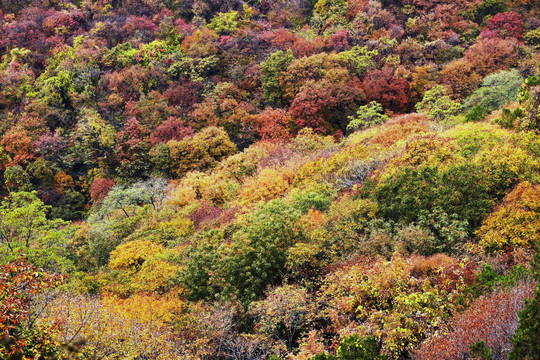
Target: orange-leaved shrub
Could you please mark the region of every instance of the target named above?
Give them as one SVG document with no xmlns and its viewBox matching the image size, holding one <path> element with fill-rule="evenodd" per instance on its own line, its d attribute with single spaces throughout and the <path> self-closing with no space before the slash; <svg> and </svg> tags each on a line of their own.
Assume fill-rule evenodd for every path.
<svg viewBox="0 0 540 360">
<path fill-rule="evenodd" d="M 425 133 L 429 131 L 428 119 L 425 115 L 413 113 L 398 116 L 393 118 L 384 125 L 379 133 L 373 137 L 372 142 L 388 147 L 394 144 L 400 140 L 404 140 L 411 135 Z"/>
<path fill-rule="evenodd" d="M 454 360 L 471 358 L 471 346 L 481 341 L 491 350 L 493 360 L 507 359 L 512 347 L 512 338 L 518 325 L 519 320 L 518 316 L 524 305 L 524 301 L 532 297 L 534 292 L 535 284 L 530 282 L 524 282 L 511 289 L 497 291 L 488 296 L 480 298 L 465 311 L 452 319 L 443 331 L 439 331 L 437 335 L 425 342 L 414 354 L 414 359 L 423 360 Z"/>
</svg>

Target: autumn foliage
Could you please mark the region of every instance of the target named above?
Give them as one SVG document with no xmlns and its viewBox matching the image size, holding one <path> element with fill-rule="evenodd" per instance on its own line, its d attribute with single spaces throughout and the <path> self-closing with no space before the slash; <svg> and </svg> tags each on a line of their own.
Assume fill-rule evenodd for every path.
<svg viewBox="0 0 540 360">
<path fill-rule="evenodd" d="M 284 359 L 290 360 L 452 358 L 508 359 L 515 333 L 516 354 L 534 352 L 535 303 L 531 300 L 518 321 L 519 305 L 530 296 L 539 236 L 540 130 L 539 10 L 532 0 L 256 0 L 83 0 L 14 1 L 0 1 L 0 356 L 9 359 Z"/>
<path fill-rule="evenodd" d="M 60 285 L 62 277 L 41 272 L 22 259 L 2 266 L 0 272 L 0 330 L 3 336 L 0 346 L 0 353 L 4 359 L 15 359 L 25 357 L 32 357 L 36 354 L 43 356 L 54 356 L 60 352 L 60 343 L 55 340 L 58 319 L 51 324 L 45 324 L 41 326 L 34 324 L 35 318 L 31 305 L 34 298 L 48 289 L 52 289 Z"/>
<path fill-rule="evenodd" d="M 535 285 L 528 283 L 518 284 L 515 288 L 497 292 L 486 297 L 478 299 L 470 308 L 452 320 L 444 335 L 440 335 L 425 343 L 414 356 L 419 359 L 458 359 L 471 356 L 471 346 L 478 342 L 483 341 L 494 359 L 508 358 L 512 337 L 518 325 L 518 316 L 523 307 L 524 301 L 532 297 Z"/>
</svg>

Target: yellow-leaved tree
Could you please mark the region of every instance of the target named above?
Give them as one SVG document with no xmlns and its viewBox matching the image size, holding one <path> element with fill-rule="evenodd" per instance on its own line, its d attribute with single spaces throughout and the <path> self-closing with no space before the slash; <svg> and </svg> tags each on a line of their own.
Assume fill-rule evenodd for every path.
<svg viewBox="0 0 540 360">
<path fill-rule="evenodd" d="M 527 250 L 536 250 L 538 247 L 538 241 L 540 238 L 540 185 L 534 185 L 527 181 L 523 181 L 512 192 L 505 197 L 500 207 L 489 215 L 477 232 L 480 237 L 480 244 L 488 251 L 492 252 L 501 251 L 510 252 L 518 248 L 523 248 Z"/>
</svg>

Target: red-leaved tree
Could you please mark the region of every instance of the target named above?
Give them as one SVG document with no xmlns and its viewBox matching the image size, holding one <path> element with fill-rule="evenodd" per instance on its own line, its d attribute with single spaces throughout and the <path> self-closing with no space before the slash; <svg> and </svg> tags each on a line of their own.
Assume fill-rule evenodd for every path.
<svg viewBox="0 0 540 360">
<path fill-rule="evenodd" d="M 312 128 L 316 133 L 323 134 L 328 134 L 345 133 L 348 120 L 348 116 L 354 113 L 365 99 L 363 91 L 353 82 L 342 84 L 335 84 L 324 86 L 324 85 L 317 89 L 306 89 L 299 94 L 293 102 L 290 109 L 291 114 L 294 119 L 295 125 L 300 129 L 307 127 Z"/>
<path fill-rule="evenodd" d="M 402 76 L 389 67 L 386 67 L 381 70 L 375 70 L 368 74 L 364 80 L 363 84 L 368 102 L 372 101 L 376 101 L 383 105 L 384 108 L 389 109 L 395 112 L 404 113 L 410 109 L 410 101 L 411 93 L 409 81 L 406 77 Z"/>
<path fill-rule="evenodd" d="M 90 194 L 91 200 L 94 203 L 98 202 L 104 199 L 115 184 L 115 181 L 112 179 L 108 179 L 99 177 L 95 178 L 91 185 L 89 190 Z"/>
<path fill-rule="evenodd" d="M 120 162 L 120 167 L 119 171 L 121 176 L 136 178 L 141 178 L 147 175 L 150 166 L 149 153 L 150 148 L 149 133 L 136 119 L 132 118 L 126 122 L 123 130 L 118 133 L 116 138 L 117 144 L 116 150 L 118 158 Z"/>
<path fill-rule="evenodd" d="M 22 359 L 34 359 L 40 354 L 39 358 L 46 358 L 59 354 L 60 346 L 54 339 L 54 328 L 43 326 L 37 326 L 30 307 L 33 297 L 46 290 L 57 287 L 61 282 L 63 276 L 43 273 L 23 260 L 18 260 L 0 267 L 0 336 L 0 358 L 9 360 Z"/>
<path fill-rule="evenodd" d="M 512 38 L 521 39 L 523 32 L 523 23 L 521 15 L 514 12 L 505 12 L 497 14 L 492 18 L 488 20 L 488 24 L 482 31 L 480 35 L 485 38 Z"/>
</svg>

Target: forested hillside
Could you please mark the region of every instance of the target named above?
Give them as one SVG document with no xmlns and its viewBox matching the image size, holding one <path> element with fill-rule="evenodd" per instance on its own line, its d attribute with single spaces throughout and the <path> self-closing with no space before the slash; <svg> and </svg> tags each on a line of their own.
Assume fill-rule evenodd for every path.
<svg viewBox="0 0 540 360">
<path fill-rule="evenodd" d="M 384 360 L 540 359 L 540 113 L 540 6 L 533 0 L 4 0 L 0 2 L 0 228 L 0 359 L 191 359 Z"/>
</svg>

